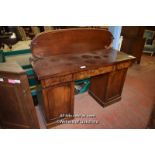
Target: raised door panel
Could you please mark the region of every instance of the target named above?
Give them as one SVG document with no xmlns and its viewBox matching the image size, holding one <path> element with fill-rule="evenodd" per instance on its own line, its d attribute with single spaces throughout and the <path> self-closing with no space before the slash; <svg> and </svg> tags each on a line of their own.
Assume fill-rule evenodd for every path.
<svg viewBox="0 0 155 155">
<path fill-rule="evenodd" d="M 108 83 L 106 95 L 106 101 L 109 101 L 116 98 L 121 96 L 121 94 L 124 83 L 126 75 L 127 69 L 123 69 L 121 70 L 117 70 L 114 72 L 110 73 Z"/>
<path fill-rule="evenodd" d="M 59 85 L 58 85 L 54 87 L 46 88 L 43 91 L 43 92 L 45 99 L 46 104 L 45 109 L 47 113 L 46 112 L 47 121 L 49 121 L 54 120 L 59 118 L 61 114 L 72 114 L 73 112 L 73 101 L 74 93 L 73 84 L 71 81 L 70 83 L 66 83 Z"/>
<path fill-rule="evenodd" d="M 101 105 L 104 105 L 106 91 L 108 80 L 109 73 L 105 74 L 104 74 L 93 77 L 91 77 L 91 84 L 89 90 L 90 95 L 92 95 L 92 97 L 98 101 Z"/>
</svg>

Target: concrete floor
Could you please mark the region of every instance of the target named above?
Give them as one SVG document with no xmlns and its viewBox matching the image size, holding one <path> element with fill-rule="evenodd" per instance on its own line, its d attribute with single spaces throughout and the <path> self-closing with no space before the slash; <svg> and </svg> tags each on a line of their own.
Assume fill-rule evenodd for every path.
<svg viewBox="0 0 155 155">
<path fill-rule="evenodd" d="M 134 129 L 146 128 L 150 119 L 150 115 L 152 110 L 155 103 L 155 56 L 152 57 L 148 55 L 143 55 L 142 60 L 140 65 L 134 64 L 128 71 L 127 75 L 122 94 L 122 99 L 118 102 L 104 108 L 100 106 L 97 102 L 86 93 L 75 96 L 75 109 L 74 107 L 75 114 L 80 114 L 93 115 L 93 118 L 77 118 L 73 120 L 80 120 L 85 121 L 83 120 L 92 121 L 94 120 L 98 123 L 88 124 L 81 124 L 85 122 L 81 122 L 76 124 L 62 124 L 52 128 L 56 129 L 79 128 L 108 129 L 112 128 L 117 129 L 117 128 L 121 129 L 127 129 L 136 128 Z M 41 128 L 45 128 L 43 121 L 41 117 L 40 112 L 36 106 L 38 115 L 39 115 L 40 119 Z"/>
</svg>

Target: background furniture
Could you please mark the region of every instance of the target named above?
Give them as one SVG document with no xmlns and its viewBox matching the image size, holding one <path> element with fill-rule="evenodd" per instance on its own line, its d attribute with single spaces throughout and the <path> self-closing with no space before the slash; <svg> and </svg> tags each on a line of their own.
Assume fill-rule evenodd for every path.
<svg viewBox="0 0 155 155">
<path fill-rule="evenodd" d="M 126 52 L 124 53 L 130 54 L 136 57 L 136 60 L 138 64 L 140 63 L 142 54 L 144 47 L 145 42 L 145 38 L 143 38 L 144 31 L 145 27 L 141 26 L 123 26 L 122 29 L 121 36 L 123 36 L 122 46 L 121 47 L 121 51 Z"/>
<path fill-rule="evenodd" d="M 17 42 L 16 38 L 11 38 L 11 37 L 13 33 L 8 33 L 4 32 L 6 33 L 0 34 L 0 49 L 4 48 L 4 44 L 8 45 L 8 46 L 11 50 L 12 46 L 13 45 L 16 43 L 17 43 Z"/>
<path fill-rule="evenodd" d="M 37 116 L 33 102 L 30 90 L 26 73 L 17 63 L 0 63 L 0 123 L 2 128 L 26 128 L 24 129 L 31 128 L 39 128 L 39 125 Z"/>
<path fill-rule="evenodd" d="M 145 29 L 144 36 L 146 39 L 144 47 L 144 49 L 143 53 L 151 53 L 151 55 L 152 57 L 155 52 L 155 31 L 146 30 Z"/>
<path fill-rule="evenodd" d="M 29 49 L 26 49 L 22 50 L 10 51 L 8 52 L 0 51 L 0 60 L 1 60 L 0 62 L 6 62 L 8 63 L 17 62 L 21 67 L 26 72 L 29 83 L 29 85 L 31 92 L 32 98 L 33 96 L 34 105 L 37 105 L 38 101 L 37 103 L 37 96 L 38 90 L 36 86 L 36 85 L 40 83 L 39 82 L 36 78 L 36 76 L 34 72 L 30 63 L 30 58 L 32 55 L 32 51 Z"/>
</svg>

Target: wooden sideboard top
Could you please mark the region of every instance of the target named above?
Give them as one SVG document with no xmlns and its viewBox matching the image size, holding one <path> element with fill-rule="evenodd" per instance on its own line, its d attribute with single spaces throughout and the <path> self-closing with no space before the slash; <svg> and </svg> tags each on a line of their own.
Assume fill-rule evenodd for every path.
<svg viewBox="0 0 155 155">
<path fill-rule="evenodd" d="M 31 46 L 33 58 L 32 63 L 34 69 L 39 79 L 44 79 L 46 78 L 69 74 L 82 71 L 110 65 L 124 61 L 128 61 L 134 58 L 124 53 L 119 52 L 111 48 L 113 37 L 109 31 L 102 29 L 80 28 L 76 29 L 54 30 L 49 32 L 43 32 L 33 39 Z"/>
<path fill-rule="evenodd" d="M 93 69 L 95 69 L 99 67 L 109 66 L 118 63 L 126 61 L 131 61 L 135 58 L 127 54 L 117 51 L 113 49 L 105 49 L 103 50 L 99 50 L 91 52 L 79 53 L 73 53 L 67 54 L 55 55 L 38 59 L 37 60 L 32 62 L 33 67 L 37 75 L 40 80 L 46 78 L 60 76 L 83 71 Z"/>
</svg>

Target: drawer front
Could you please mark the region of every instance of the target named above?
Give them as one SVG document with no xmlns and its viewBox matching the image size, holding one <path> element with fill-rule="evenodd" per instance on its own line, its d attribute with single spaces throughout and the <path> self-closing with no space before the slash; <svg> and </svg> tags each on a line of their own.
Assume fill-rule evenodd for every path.
<svg viewBox="0 0 155 155">
<path fill-rule="evenodd" d="M 127 68 L 131 65 L 131 62 L 123 62 L 125 63 L 121 63 L 116 65 L 116 69 L 118 70 L 122 69 Z"/>
<path fill-rule="evenodd" d="M 97 69 L 87 70 L 89 71 L 83 71 L 78 73 L 74 73 L 73 76 L 73 80 L 78 80 L 82 79 L 87 78 L 98 75 L 105 73 L 111 72 L 113 69 L 113 67 L 111 66 L 107 66 L 109 67 L 101 67 Z"/>
<path fill-rule="evenodd" d="M 51 78 L 44 80 L 42 80 L 42 85 L 44 88 L 47 87 L 55 85 L 60 83 L 72 81 L 72 74 L 69 74 L 71 75 L 67 75 L 58 77 Z"/>
</svg>

